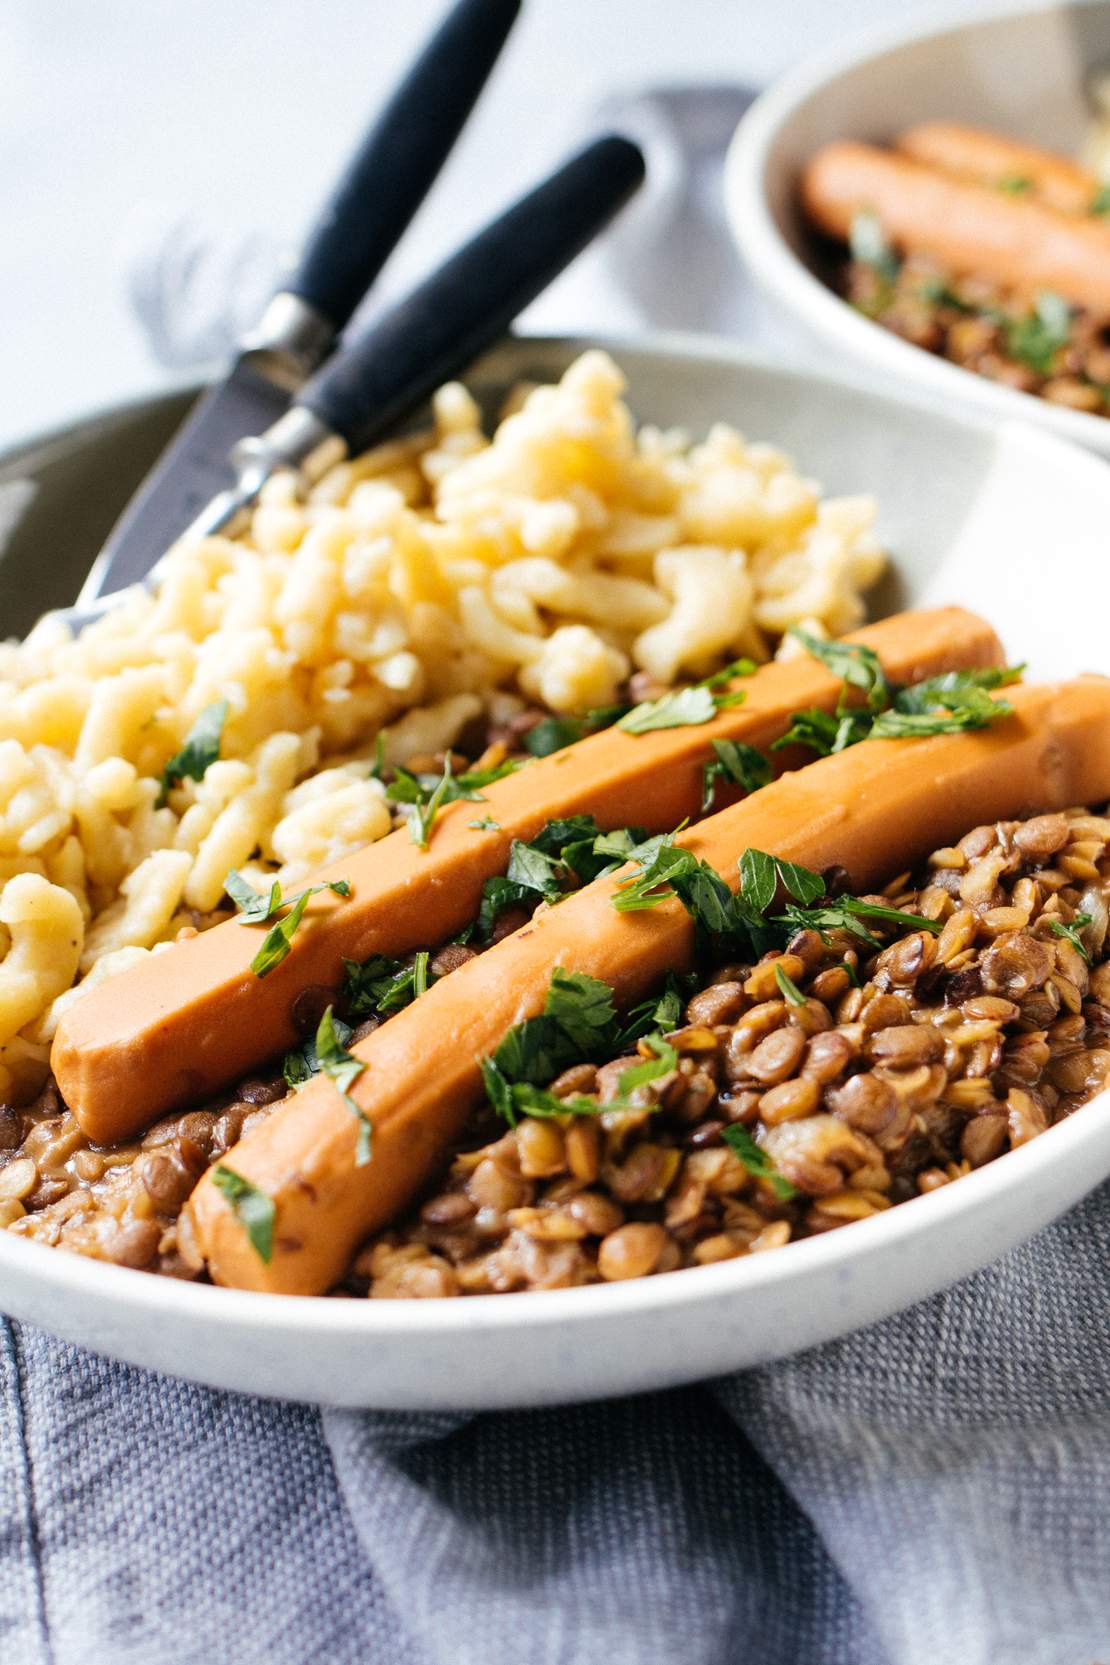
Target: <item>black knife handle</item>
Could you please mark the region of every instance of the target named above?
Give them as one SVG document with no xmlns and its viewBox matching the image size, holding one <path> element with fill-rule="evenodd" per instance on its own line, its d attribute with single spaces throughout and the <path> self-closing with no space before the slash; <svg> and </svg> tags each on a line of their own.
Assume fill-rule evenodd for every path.
<svg viewBox="0 0 1110 1665">
<path fill-rule="evenodd" d="M 477 235 L 404 300 L 334 356 L 303 386 L 298 401 L 343 438 L 352 452 L 364 449 L 445 380 L 458 373 L 504 333 L 510 323 L 596 235 L 643 181 L 645 163 L 640 149 L 624 137 L 608 136 L 594 141 Z"/>
<path fill-rule="evenodd" d="M 334 191 L 310 235 L 295 271 L 280 287 L 302 298 L 329 321 L 337 333 L 343 328 L 400 239 L 449 154 L 498 57 L 520 7 L 520 0 L 458 0 L 371 128 Z"/>
</svg>

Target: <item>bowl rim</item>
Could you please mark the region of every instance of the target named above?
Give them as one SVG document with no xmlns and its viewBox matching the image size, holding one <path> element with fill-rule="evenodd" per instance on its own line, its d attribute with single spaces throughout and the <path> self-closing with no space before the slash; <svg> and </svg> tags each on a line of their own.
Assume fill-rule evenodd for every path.
<svg viewBox="0 0 1110 1665">
<path fill-rule="evenodd" d="M 1110 418 L 1076 411 L 989 380 L 897 336 L 856 311 L 818 277 L 788 243 L 771 210 L 766 187 L 768 165 L 776 143 L 796 111 L 843 73 L 911 46 L 1026 17 L 1071 9 L 1106 10 L 1110 0 L 1067 0 L 1066 6 L 1034 0 L 989 0 L 982 10 L 965 19 L 877 25 L 853 33 L 848 40 L 811 56 L 766 89 L 740 119 L 726 153 L 723 185 L 726 215 L 735 244 L 763 289 L 814 333 L 833 340 L 841 351 L 868 366 L 873 374 L 881 370 L 900 377 L 922 396 L 959 398 L 981 411 L 1026 422 L 1097 451 L 1110 451 Z"/>
<path fill-rule="evenodd" d="M 265 1293 L 176 1280 L 113 1265 L 0 1232 L 0 1305 L 5 1274 L 29 1286 L 90 1298 L 129 1318 L 179 1319 L 238 1335 L 366 1337 L 367 1342 L 424 1335 L 440 1339 L 478 1330 L 501 1331 L 523 1325 L 545 1328 L 592 1325 L 668 1312 L 677 1306 L 707 1305 L 824 1271 L 850 1274 L 851 1264 L 881 1254 L 909 1252 L 915 1242 L 1011 1188 L 1029 1185 L 1089 1143 L 1100 1143 L 1100 1121 L 1086 1113 L 1110 1099 L 1110 1088 L 1046 1133 L 960 1180 L 839 1230 L 786 1245 L 787 1252 L 755 1255 L 662 1276 L 575 1288 L 435 1300 L 402 1298 L 379 1301 Z M 1042 429 L 941 409 L 902 390 L 883 390 L 838 368 L 831 374 L 784 364 L 726 339 L 672 332 L 587 335 L 516 335 L 476 362 L 477 372 L 507 350 L 554 349 L 574 354 L 591 347 L 611 353 L 619 365 L 622 353 L 663 360 L 722 363 L 833 393 L 846 389 L 882 406 L 912 407 L 926 422 L 996 440 L 1009 436 L 1056 466 L 1084 475 L 1110 499 L 1110 480 L 1100 459 Z M 163 399 L 191 391 L 192 383 L 93 410 L 0 454 L 0 465 Z M 1100 1182 L 1110 1162 L 1092 1166 L 1092 1186 Z"/>
<path fill-rule="evenodd" d="M 1059 1124 L 997 1160 L 927 1194 L 916 1196 L 845 1228 L 787 1244 L 784 1251 L 747 1256 L 660 1276 L 571 1288 L 468 1296 L 454 1299 L 338 1299 L 331 1296 L 277 1295 L 175 1279 L 117 1266 L 0 1232 L 0 1269 L 70 1294 L 109 1302 L 132 1317 L 181 1318 L 241 1336 L 253 1332 L 366 1337 L 367 1341 L 426 1334 L 439 1339 L 477 1330 L 501 1331 L 523 1325 L 547 1328 L 601 1324 L 628 1317 L 664 1316 L 677 1305 L 708 1305 L 818 1273 L 850 1272 L 852 1262 L 912 1253 L 914 1244 L 1011 1190 L 1016 1194 L 1089 1143 L 1101 1143 L 1102 1127 L 1091 1113 L 1110 1104 L 1110 1090 L 1102 1091 Z M 1090 1189 L 1102 1181 L 1105 1164 L 1092 1174 Z"/>
</svg>

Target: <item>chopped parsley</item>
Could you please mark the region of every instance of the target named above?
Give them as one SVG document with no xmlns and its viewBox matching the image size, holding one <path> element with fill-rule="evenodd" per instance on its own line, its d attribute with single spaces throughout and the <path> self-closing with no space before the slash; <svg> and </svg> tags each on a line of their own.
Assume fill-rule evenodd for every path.
<svg viewBox="0 0 1110 1665">
<path fill-rule="evenodd" d="M 244 1227 L 251 1245 L 263 1263 L 269 1263 L 272 1257 L 274 1225 L 276 1209 L 273 1199 L 234 1170 L 221 1163 L 212 1170 L 213 1183 L 228 1202 Z"/>
<path fill-rule="evenodd" d="M 604 1059 L 620 1036 L 611 986 L 587 974 L 554 969 L 542 1014 L 519 1023 L 508 1031 L 493 1054 L 480 1062 L 488 1097 L 501 1117 L 513 1127 L 520 1115 L 559 1115 L 597 1113 L 600 1107 L 594 1100 L 581 1097 L 562 1102 L 544 1089 L 544 1085 L 573 1064 Z"/>
<path fill-rule="evenodd" d="M 543 718 L 525 733 L 522 742 L 524 749 L 535 757 L 544 757 L 557 752 L 591 734 L 611 726 L 630 709 L 626 704 L 591 709 L 581 716 L 567 714 Z"/>
<path fill-rule="evenodd" d="M 408 963 L 382 955 L 374 955 L 362 963 L 344 958 L 343 963 L 346 974 L 341 997 L 351 1016 L 386 1016 L 405 1007 L 427 989 L 429 952 L 421 951 Z"/>
<path fill-rule="evenodd" d="M 288 897 L 283 897 L 279 881 L 274 880 L 268 893 L 257 891 L 233 868 L 225 878 L 224 887 L 239 911 L 239 924 L 259 924 L 285 910 L 291 910 L 270 928 L 251 964 L 251 970 L 259 977 L 265 976 L 286 958 L 290 951 L 293 937 L 300 924 L 310 898 L 327 890 L 346 900 L 351 894 L 350 881 L 342 879 L 311 887 Z"/>
<path fill-rule="evenodd" d="M 1069 342 L 1073 312 L 1065 299 L 1052 291 L 1043 291 L 1037 297 L 1032 311 L 1005 323 L 1006 342 L 1010 355 L 1045 377 L 1052 373 L 1057 354 Z"/>
<path fill-rule="evenodd" d="M 615 1046 L 616 1053 L 626 1052 L 641 1039 L 654 1032 L 668 1033 L 680 1026 L 685 1005 L 697 990 L 698 978 L 694 972 L 681 974 L 671 971 L 666 974 L 664 993 L 660 996 L 651 996 L 630 1010 Z"/>
<path fill-rule="evenodd" d="M 750 675 L 758 668 L 747 658 L 734 661 L 694 685 L 669 691 L 655 700 L 637 705 L 618 720 L 616 726 L 625 732 L 635 735 L 683 726 L 698 726 L 711 720 L 718 712 L 742 704 L 747 692 L 727 686 L 735 679 Z"/>
<path fill-rule="evenodd" d="M 775 1168 L 770 1159 L 758 1145 L 746 1128 L 737 1122 L 723 1129 L 721 1138 L 753 1177 L 767 1182 L 779 1200 L 788 1200 L 797 1194 L 795 1186 Z"/>
<path fill-rule="evenodd" d="M 854 688 L 863 694 L 866 707 L 871 710 L 880 710 L 890 701 L 890 687 L 878 656 L 872 649 L 862 644 L 819 638 L 793 625 L 787 632 L 803 646 L 808 654 L 822 663 L 848 687 Z"/>
<path fill-rule="evenodd" d="M 356 1149 L 356 1166 L 361 1166 L 370 1160 L 372 1127 L 369 1119 L 346 1090 L 368 1066 L 345 1049 L 353 1030 L 335 1015 L 333 1007 L 329 1006 L 321 1017 L 315 1036 L 298 1049 L 287 1054 L 283 1063 L 283 1075 L 288 1085 L 296 1090 L 303 1086 L 317 1074 L 323 1073 L 333 1080 L 345 1103 L 358 1121 L 359 1127 Z"/>
<path fill-rule="evenodd" d="M 319 1072 L 321 1066 L 317 1055 L 316 1036 L 311 1036 L 299 1047 L 287 1053 L 284 1058 L 282 1072 L 287 1085 L 294 1090 L 302 1086 Z M 334 1033 L 340 1045 L 346 1046 L 353 1032 L 350 1026 L 333 1014 L 332 1023 Z"/>
<path fill-rule="evenodd" d="M 1050 928 L 1054 935 L 1068 941 L 1080 955 L 1087 965 L 1091 965 L 1091 957 L 1081 939 L 1080 931 L 1092 922 L 1092 916 L 1085 912 L 1078 912 L 1069 925 L 1057 919 L 1050 920 Z"/>
<path fill-rule="evenodd" d="M 746 849 L 739 861 L 740 889 L 734 894 L 719 873 L 691 852 L 662 839 L 643 847 L 640 873 L 619 888 L 611 903 L 620 912 L 648 909 L 674 895 L 681 901 L 703 935 L 758 954 L 783 945 L 800 929 L 816 929 L 826 941 L 828 931 L 845 930 L 870 946 L 879 947 L 879 942 L 861 921 L 870 919 L 936 934 L 942 928 L 937 921 L 848 895 L 826 900 L 826 884 L 822 874 L 755 849 Z M 778 901 L 782 911 L 770 912 Z"/>
<path fill-rule="evenodd" d="M 1027 176 L 1017 175 L 1007 175 L 997 180 L 997 189 L 1009 195 L 1020 196 L 1029 194 L 1033 189 L 1033 180 Z"/>
<path fill-rule="evenodd" d="M 488 942 L 499 914 L 509 907 L 524 904 L 534 908 L 539 900 L 557 901 L 578 883 L 585 883 L 623 864 L 647 835 L 639 828 L 625 828 L 603 833 L 591 815 L 583 814 L 549 821 L 531 843 L 513 840 L 507 872 L 485 880 L 477 926 L 479 937 Z"/>
<path fill-rule="evenodd" d="M 811 655 L 844 680 L 835 712 L 814 708 L 794 713 L 790 729 L 770 748 L 774 751 L 793 744 L 803 744 L 820 756 L 834 755 L 868 738 L 907 738 L 980 729 L 1012 712 L 1012 706 L 1004 699 L 990 700 L 988 691 L 1019 680 L 1024 666 L 949 672 L 903 688 L 891 687 L 874 652 L 860 645 L 821 640 L 797 629 L 790 630 Z M 863 704 L 848 704 L 852 689 L 863 696 Z"/>
<path fill-rule="evenodd" d="M 1110 185 L 1104 184 L 1097 191 L 1091 201 L 1088 211 L 1091 215 L 1101 217 L 1110 215 Z"/>
<path fill-rule="evenodd" d="M 634 735 L 642 735 L 652 731 L 703 724 L 711 720 L 717 714 L 717 703 L 711 690 L 699 685 L 671 691 L 654 700 L 637 706 L 620 719 L 616 726 L 625 732 Z"/>
<path fill-rule="evenodd" d="M 345 1049 L 344 1040 L 334 1018 L 333 1009 L 330 1005 L 321 1017 L 315 1039 L 315 1050 L 318 1069 L 332 1080 L 344 1102 L 356 1119 L 358 1126 L 355 1161 L 355 1167 L 365 1165 L 371 1158 L 372 1125 L 369 1119 L 347 1090 L 368 1066 L 364 1062 Z"/>
<path fill-rule="evenodd" d="M 629 1045 L 629 1028 L 621 1029 L 616 1018 L 611 987 L 588 975 L 555 969 L 542 1014 L 510 1029 L 493 1055 L 480 1062 L 489 1103 L 509 1126 L 516 1126 L 521 1117 L 554 1118 L 654 1107 L 634 1104 L 627 1097 L 639 1088 L 672 1072 L 678 1065 L 677 1049 L 659 1031 L 638 1034 L 642 1059 L 624 1070 L 618 1082 L 618 1098 L 605 1102 L 577 1093 L 560 1099 L 544 1085 L 574 1063 L 599 1061 Z M 733 1124 L 721 1136 L 754 1177 L 766 1181 L 783 1201 L 797 1194 L 792 1184 L 781 1175 L 743 1127 Z M 661 1027 L 676 1023 L 696 977 L 669 978 L 665 993 L 655 1001 L 646 1001 L 628 1016 L 633 1027 L 639 1017 L 659 1018 Z"/>
<path fill-rule="evenodd" d="M 713 740 L 714 757 L 703 766 L 701 811 L 705 813 L 712 807 L 717 781 L 741 786 L 745 792 L 750 793 L 769 783 L 773 772 L 770 760 L 756 748 L 747 744 L 730 740 Z"/>
<path fill-rule="evenodd" d="M 797 1006 L 801 1006 L 807 1003 L 806 997 L 783 968 L 781 963 L 775 963 L 775 976 L 777 985 L 787 1003 Z"/>
<path fill-rule="evenodd" d="M 850 252 L 853 259 L 871 268 L 880 279 L 889 285 L 898 276 L 899 261 L 883 230 L 879 218 L 872 211 L 860 211 L 852 219 L 849 238 Z"/>
<path fill-rule="evenodd" d="M 522 765 L 517 760 L 510 760 L 489 769 L 468 771 L 456 776 L 452 773 L 451 758 L 448 753 L 441 776 L 416 775 L 401 767 L 395 769 L 393 779 L 386 788 L 386 797 L 400 806 L 409 826 L 412 839 L 420 848 L 428 848 L 432 826 L 441 808 L 455 800 L 482 801 L 481 789 L 514 772 Z"/>
<path fill-rule="evenodd" d="M 475 820 L 467 823 L 468 828 L 474 830 L 502 830 L 499 823 L 487 815 L 479 820 Z"/>
<path fill-rule="evenodd" d="M 226 698 L 222 698 L 203 708 L 190 729 L 181 748 L 163 767 L 160 789 L 154 807 L 161 807 L 166 804 L 170 790 L 186 778 L 200 781 L 211 764 L 219 759 L 222 734 L 230 705 Z"/>
<path fill-rule="evenodd" d="M 659 1034 L 644 1036 L 640 1044 L 647 1047 L 652 1055 L 639 1064 L 631 1066 L 621 1074 L 618 1084 L 618 1091 L 622 1097 L 629 1095 L 637 1088 L 670 1073 L 678 1067 L 678 1051 Z"/>
</svg>

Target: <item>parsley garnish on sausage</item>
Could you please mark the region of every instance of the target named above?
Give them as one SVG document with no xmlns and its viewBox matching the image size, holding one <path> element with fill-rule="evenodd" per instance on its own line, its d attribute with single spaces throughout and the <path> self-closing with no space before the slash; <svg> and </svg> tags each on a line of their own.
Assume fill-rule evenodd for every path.
<svg viewBox="0 0 1110 1665">
<path fill-rule="evenodd" d="M 223 1164 L 217 1164 L 212 1173 L 213 1183 L 226 1199 L 246 1230 L 249 1241 L 261 1260 L 268 1264 L 272 1258 L 274 1224 L 276 1208 L 272 1199 L 240 1174 Z"/>
<path fill-rule="evenodd" d="M 653 701 L 648 701 L 634 707 L 618 720 L 616 726 L 627 734 L 638 735 L 670 728 L 701 725 L 711 720 L 720 711 L 741 704 L 746 697 L 745 690 L 727 687 L 733 680 L 753 674 L 758 667 L 750 659 L 738 659 L 692 686 L 672 690 Z"/>
<path fill-rule="evenodd" d="M 413 842 L 423 849 L 428 847 L 433 824 L 441 808 L 457 800 L 484 802 L 480 789 L 516 771 L 522 764 L 516 760 L 508 760 L 490 769 L 468 771 L 456 776 L 452 773 L 451 758 L 448 753 L 441 777 L 416 775 L 401 767 L 395 769 L 393 778 L 386 788 L 386 797 L 399 805 L 408 822 Z"/>
<path fill-rule="evenodd" d="M 239 911 L 239 924 L 261 923 L 286 909 L 291 910 L 270 928 L 251 964 L 251 969 L 258 977 L 264 977 L 286 958 L 290 951 L 293 937 L 300 924 L 309 900 L 312 896 L 328 891 L 346 900 L 351 894 L 350 881 L 342 879 L 311 887 L 288 897 L 283 897 L 280 882 L 275 878 L 268 893 L 256 891 L 237 870 L 231 869 L 224 882 L 224 889 Z"/>
</svg>

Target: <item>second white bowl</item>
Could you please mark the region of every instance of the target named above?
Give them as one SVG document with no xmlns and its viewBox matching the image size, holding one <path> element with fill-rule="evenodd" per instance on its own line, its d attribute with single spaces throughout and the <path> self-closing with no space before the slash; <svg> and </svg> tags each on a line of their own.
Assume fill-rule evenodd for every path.
<svg viewBox="0 0 1110 1665">
<path fill-rule="evenodd" d="M 900 129 L 928 119 L 952 119 L 999 130 L 1070 154 L 1080 149 L 1090 118 L 1084 83 L 1092 68 L 1110 65 L 1110 0 L 1075 0 L 1069 4 L 998 12 L 957 27 L 883 31 L 801 66 L 759 98 L 739 125 L 729 153 L 725 183 L 727 215 L 740 252 L 765 290 L 795 321 L 847 359 L 933 399 L 958 400 L 998 416 L 1030 421 L 1110 456 L 1110 419 L 1071 410 L 1002 386 L 913 345 L 853 310 L 818 274 L 797 201 L 797 182 L 805 161 L 824 144 L 841 137 L 882 144 Z"/>
</svg>

